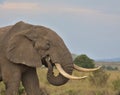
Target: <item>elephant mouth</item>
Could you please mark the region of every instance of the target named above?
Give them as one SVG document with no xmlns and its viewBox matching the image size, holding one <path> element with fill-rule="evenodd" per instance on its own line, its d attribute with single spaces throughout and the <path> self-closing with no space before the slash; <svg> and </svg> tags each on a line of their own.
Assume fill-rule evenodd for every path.
<svg viewBox="0 0 120 95">
<path fill-rule="evenodd" d="M 77 77 L 73 75 L 68 74 L 62 67 L 60 64 L 61 63 L 53 63 L 51 58 L 49 57 L 51 56 L 46 56 L 44 59 L 44 60 L 46 64 L 44 64 L 47 68 L 48 66 L 49 71 L 51 69 L 52 72 L 53 70 L 54 65 L 55 66 L 59 72 L 60 74 L 69 79 L 78 80 L 87 78 L 87 76 Z M 102 67 L 100 66 L 96 68 L 90 68 L 92 69 L 88 68 L 90 69 L 80 67 L 74 64 L 73 63 L 73 68 L 78 71 L 81 72 L 90 72 L 98 70 Z M 54 72 L 53 71 L 53 73 L 54 73 Z"/>
</svg>

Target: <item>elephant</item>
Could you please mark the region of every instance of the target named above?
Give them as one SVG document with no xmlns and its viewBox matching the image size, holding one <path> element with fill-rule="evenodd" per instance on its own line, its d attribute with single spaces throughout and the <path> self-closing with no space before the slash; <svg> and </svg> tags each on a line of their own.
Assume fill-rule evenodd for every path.
<svg viewBox="0 0 120 95">
<path fill-rule="evenodd" d="M 1 28 L 0 29 L 0 81 L 4 82 L 6 88 L 5 95 L 17 95 L 20 83 L 21 81 L 23 85 L 27 94 L 28 95 L 42 95 L 37 74 L 36 68 L 40 67 L 43 65 L 48 68 L 47 77 L 48 82 L 53 85 L 58 86 L 65 84 L 69 79 L 83 79 L 87 77 L 88 76 L 77 77 L 72 75 L 73 70 L 75 69 L 79 71 L 94 71 L 100 69 L 100 67 L 90 69 L 79 67 L 73 63 L 73 60 L 70 52 L 62 39 L 57 33 L 50 29 L 46 27 L 38 25 L 34 25 L 20 21 L 15 24 Z M 54 74 L 53 70 L 55 66 L 58 69 L 59 73 L 56 77 Z"/>
</svg>

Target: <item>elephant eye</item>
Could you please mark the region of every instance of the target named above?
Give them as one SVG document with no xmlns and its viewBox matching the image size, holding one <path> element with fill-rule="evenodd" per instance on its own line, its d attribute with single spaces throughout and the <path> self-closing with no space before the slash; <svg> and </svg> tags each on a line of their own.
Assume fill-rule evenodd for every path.
<svg viewBox="0 0 120 95">
<path fill-rule="evenodd" d="M 45 50 L 46 49 L 47 51 L 50 47 L 50 42 L 48 41 L 47 41 Z"/>
</svg>

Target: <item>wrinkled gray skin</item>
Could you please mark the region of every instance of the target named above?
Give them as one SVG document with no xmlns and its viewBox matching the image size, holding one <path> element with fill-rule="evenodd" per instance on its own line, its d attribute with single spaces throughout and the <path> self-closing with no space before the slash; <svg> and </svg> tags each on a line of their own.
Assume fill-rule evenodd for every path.
<svg viewBox="0 0 120 95">
<path fill-rule="evenodd" d="M 42 95 L 41 90 L 39 87 L 39 83 L 38 78 L 36 71 L 36 68 L 41 66 L 44 65 L 49 68 L 48 69 L 47 78 L 50 83 L 57 86 L 65 84 L 68 80 L 68 79 L 64 77 L 60 74 L 58 76 L 54 76 L 53 71 L 54 62 L 55 63 L 60 63 L 63 68 L 67 73 L 72 74 L 73 68 L 73 63 L 71 55 L 69 51 L 65 45 L 62 39 L 53 31 L 45 27 L 41 26 L 33 25 L 22 22 L 19 22 L 14 25 L 2 28 L 0 28 L 0 81 L 2 81 L 5 83 L 6 87 L 6 95 L 17 95 L 18 91 L 18 88 L 20 84 L 20 81 L 22 81 L 23 85 L 25 88 L 27 95 Z M 51 59 L 51 64 L 48 65 L 44 58 L 48 55 Z M 43 76 L 41 75 L 40 75 L 41 77 Z"/>
</svg>

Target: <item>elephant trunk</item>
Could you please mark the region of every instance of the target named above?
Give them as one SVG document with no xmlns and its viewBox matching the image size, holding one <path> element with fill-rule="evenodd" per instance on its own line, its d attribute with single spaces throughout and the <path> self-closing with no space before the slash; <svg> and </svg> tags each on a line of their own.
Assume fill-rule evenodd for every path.
<svg viewBox="0 0 120 95">
<path fill-rule="evenodd" d="M 65 77 L 60 73 L 56 76 L 55 76 L 53 71 L 53 67 L 50 62 L 49 64 L 48 62 L 48 69 L 47 78 L 50 84 L 51 82 L 52 85 L 59 86 L 64 84 L 70 79 Z M 73 70 L 73 66 L 71 65 L 72 66 L 68 65 L 64 65 L 66 66 L 62 67 L 66 73 L 67 73 L 71 75 Z"/>
</svg>

